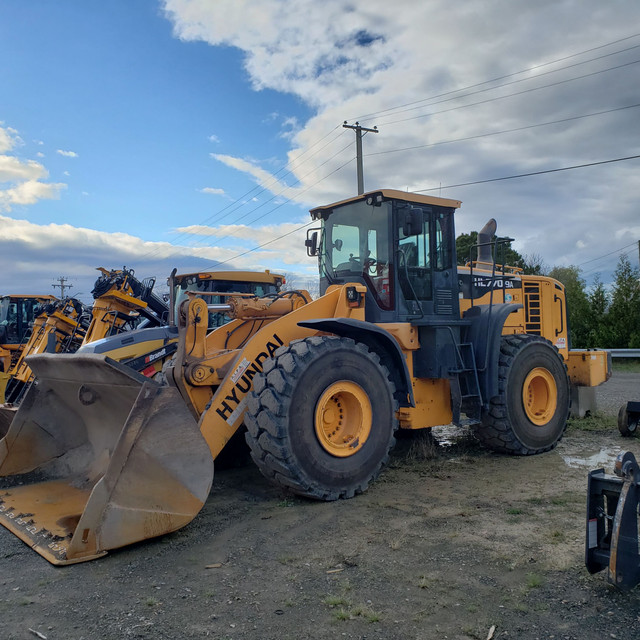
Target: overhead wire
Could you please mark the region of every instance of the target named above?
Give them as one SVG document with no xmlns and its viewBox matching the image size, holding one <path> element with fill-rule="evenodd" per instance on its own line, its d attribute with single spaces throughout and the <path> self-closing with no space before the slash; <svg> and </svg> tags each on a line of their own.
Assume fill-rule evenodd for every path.
<svg viewBox="0 0 640 640">
<path fill-rule="evenodd" d="M 446 140 L 425 144 L 370 153 L 364 154 L 367 157 L 407 151 L 466 141 L 498 135 L 510 133 L 577 120 L 584 118 L 597 116 L 627 109 L 640 107 L 640 103 L 627 105 L 606 110 L 541 123 L 481 134 L 478 134 L 461 138 Z"/>
<path fill-rule="evenodd" d="M 352 120 L 362 120 L 379 116 L 388 112 L 397 110 L 405 107 L 432 100 L 449 95 L 495 82 L 518 75 L 525 73 L 529 73 L 543 67 L 558 63 L 568 59 L 574 58 L 584 54 L 623 42 L 635 38 L 640 37 L 640 33 L 638 33 L 601 45 L 554 60 L 539 64 L 531 67 L 477 83 L 418 100 L 356 117 Z"/>
<path fill-rule="evenodd" d="M 220 210 L 198 223 L 198 225 L 204 225 L 213 221 L 222 213 L 233 207 L 236 207 L 217 220 L 224 219 L 245 205 L 248 197 L 256 197 L 268 190 L 270 186 L 292 173 L 292 170 L 287 171 L 283 176 L 277 177 L 288 167 L 298 162 L 315 147 L 337 130 L 342 126 L 337 124 L 334 128 L 298 156 L 290 161 L 273 174 L 272 180 L 265 185 L 257 185 L 252 188 Z M 341 137 L 345 132 L 341 130 L 338 135 L 317 150 L 302 162 L 302 165 L 318 153 Z M 141 256 L 143 258 L 148 258 L 161 252 L 161 248 L 156 248 Z M 180 234 L 173 238 L 172 244 L 181 238 L 190 236 L 191 234 L 185 232 Z"/>
<path fill-rule="evenodd" d="M 640 63 L 640 59 L 611 67 L 551 83 L 500 96 L 495 97 L 467 104 L 455 106 L 437 111 L 431 112 L 380 124 L 380 126 L 387 126 L 449 112 L 465 108 L 477 106 L 503 100 L 517 96 L 522 95 L 572 82 L 604 73 L 616 70 Z"/>
<path fill-rule="evenodd" d="M 415 190 L 416 193 L 424 193 L 432 191 L 437 191 L 443 189 L 461 187 L 513 179 L 533 176 L 583 168 L 606 164 L 631 160 L 640 158 L 640 155 L 634 155 L 625 157 L 612 159 L 577 165 L 562 167 L 551 169 L 512 175 L 469 182 L 435 187 L 427 189 Z"/>
</svg>

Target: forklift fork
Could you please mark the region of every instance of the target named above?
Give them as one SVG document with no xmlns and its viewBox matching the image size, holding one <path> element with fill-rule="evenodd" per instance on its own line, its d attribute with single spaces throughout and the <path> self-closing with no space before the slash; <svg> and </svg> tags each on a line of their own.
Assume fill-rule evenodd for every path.
<svg viewBox="0 0 640 640">
<path fill-rule="evenodd" d="M 603 469 L 591 471 L 588 478 L 588 489 L 585 558 L 587 569 L 592 574 L 607 568 L 607 581 L 623 590 L 631 589 L 640 582 L 640 560 L 638 536 L 638 518 L 640 470 L 637 461 L 631 452 L 621 452 L 616 459 L 614 470 L 615 476 L 605 474 Z"/>
</svg>

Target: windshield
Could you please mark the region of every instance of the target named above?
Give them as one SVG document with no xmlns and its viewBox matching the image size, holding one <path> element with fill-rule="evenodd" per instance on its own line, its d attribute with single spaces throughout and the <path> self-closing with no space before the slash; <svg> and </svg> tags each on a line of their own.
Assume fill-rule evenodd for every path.
<svg viewBox="0 0 640 640">
<path fill-rule="evenodd" d="M 390 277 L 391 259 L 388 252 L 392 244 L 390 240 L 390 203 L 383 203 L 378 206 L 369 205 L 364 201 L 358 201 L 335 209 L 323 222 L 323 244 L 320 257 L 321 274 L 331 283 L 339 280 L 344 282 L 352 278 L 362 279 L 372 292 L 377 303 L 384 309 L 390 308 L 391 302 Z"/>
</svg>

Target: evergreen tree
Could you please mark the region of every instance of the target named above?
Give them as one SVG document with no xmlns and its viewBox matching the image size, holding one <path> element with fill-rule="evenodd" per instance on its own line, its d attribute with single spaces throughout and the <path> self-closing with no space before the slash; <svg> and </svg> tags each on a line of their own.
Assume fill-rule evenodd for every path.
<svg viewBox="0 0 640 640">
<path fill-rule="evenodd" d="M 640 269 L 632 267 L 629 258 L 625 255 L 621 255 L 614 273 L 615 279 L 612 287 L 611 302 L 609 313 L 611 323 L 612 343 L 609 348 L 640 348 Z"/>
<path fill-rule="evenodd" d="M 457 265 L 465 265 L 470 259 L 474 261 L 477 260 L 477 249 L 474 248 L 478 241 L 478 231 L 473 231 L 468 234 L 460 234 L 456 239 L 456 243 Z M 522 268 L 524 260 L 520 253 L 513 249 L 510 242 L 499 242 L 504 239 L 498 238 L 497 254 L 495 258 L 498 264 L 518 267 Z M 491 249 L 493 253 L 493 247 Z"/>
<path fill-rule="evenodd" d="M 612 339 L 611 332 L 609 313 L 610 300 L 606 290 L 598 275 L 596 275 L 592 289 L 589 295 L 590 313 L 590 319 L 589 338 L 588 343 L 590 347 L 599 348 L 609 348 Z"/>
<path fill-rule="evenodd" d="M 565 292 L 571 348 L 588 348 L 589 344 L 590 320 L 590 306 L 588 297 L 585 289 L 586 283 L 580 276 L 580 268 L 575 266 L 555 267 L 549 272 L 549 276 L 558 280 L 565 286 Z"/>
</svg>

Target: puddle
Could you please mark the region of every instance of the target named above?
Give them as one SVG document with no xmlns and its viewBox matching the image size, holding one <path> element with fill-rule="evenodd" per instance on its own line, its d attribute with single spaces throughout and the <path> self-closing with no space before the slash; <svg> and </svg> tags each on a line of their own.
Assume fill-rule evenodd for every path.
<svg viewBox="0 0 640 640">
<path fill-rule="evenodd" d="M 594 470 L 600 468 L 604 468 L 606 473 L 613 473 L 614 464 L 617 456 L 620 452 L 620 448 L 606 447 L 594 453 L 587 452 L 582 456 L 570 455 L 563 455 L 562 458 L 566 465 L 572 468 L 585 468 L 590 470 Z"/>
<path fill-rule="evenodd" d="M 470 428 L 465 425 L 457 426 L 453 424 L 437 426 L 431 428 L 431 433 L 441 447 L 451 447 L 458 443 L 459 441 L 470 437 Z"/>
</svg>

